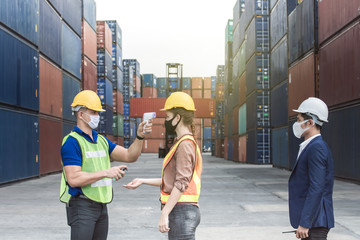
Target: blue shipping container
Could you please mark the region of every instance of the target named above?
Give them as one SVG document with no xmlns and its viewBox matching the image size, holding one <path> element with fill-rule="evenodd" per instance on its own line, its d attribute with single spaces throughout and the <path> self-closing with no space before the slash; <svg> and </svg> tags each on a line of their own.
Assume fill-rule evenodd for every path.
<svg viewBox="0 0 360 240">
<path fill-rule="evenodd" d="M 107 79 L 102 78 L 98 78 L 97 83 L 97 93 L 100 98 L 101 102 L 101 103 L 103 106 L 105 105 L 112 108 L 113 106 L 113 87 L 111 82 Z"/>
<path fill-rule="evenodd" d="M 271 123 L 272 127 L 278 127 L 282 125 L 287 125 L 288 123 L 288 84 L 287 80 L 285 81 L 284 81 L 282 85 L 271 90 L 271 105 L 270 109 L 271 115 Z"/>
<path fill-rule="evenodd" d="M 44 0 L 40 0 L 40 10 L 39 41 L 39 51 L 45 55 L 61 67 L 62 63 L 61 52 L 62 39 L 61 41 L 62 34 L 61 36 L 62 26 L 61 19 L 52 7 Z"/>
<path fill-rule="evenodd" d="M 256 52 L 269 52 L 270 50 L 270 31 L 269 16 L 257 16 L 257 17 L 253 19 L 248 28 L 246 31 L 245 36 L 247 36 L 246 49 L 246 60 L 248 61 L 251 56 Z"/>
<path fill-rule="evenodd" d="M 130 122 L 130 138 L 136 138 L 137 130 L 136 122 L 132 120 Z"/>
<path fill-rule="evenodd" d="M 76 119 L 74 115 L 72 115 L 72 111 L 70 106 L 73 101 L 74 97 L 80 92 L 80 82 L 76 79 L 64 72 L 63 71 L 62 78 L 62 97 L 63 115 L 63 119 L 64 119 L 76 122 Z"/>
<path fill-rule="evenodd" d="M 133 71 L 134 75 L 141 77 L 140 76 L 140 66 L 139 62 L 135 59 L 124 59 L 123 62 L 124 67 L 127 66 L 131 66 L 133 67 Z"/>
<path fill-rule="evenodd" d="M 169 82 L 169 89 L 177 89 L 178 87 L 178 86 L 177 82 Z"/>
<path fill-rule="evenodd" d="M 81 0 L 62 0 L 63 4 L 63 9 L 67 9 L 66 10 L 62 12 L 62 17 L 65 22 L 76 32 L 78 36 L 81 36 L 82 29 L 82 25 L 81 21 L 82 17 Z"/>
<path fill-rule="evenodd" d="M 290 169 L 292 169 L 296 161 L 299 149 L 299 146 L 303 140 L 304 139 L 299 139 L 294 136 L 292 127 L 296 120 L 291 120 L 290 119 L 288 128 L 289 150 L 289 165 Z"/>
<path fill-rule="evenodd" d="M 81 1 L 82 7 L 82 16 L 89 24 L 94 30 L 95 32 L 96 30 L 96 2 L 93 0 L 83 0 Z"/>
<path fill-rule="evenodd" d="M 287 52 L 288 54 L 287 47 L 287 38 L 285 37 L 277 46 L 277 47 L 272 50 L 271 57 L 271 71 L 270 76 L 271 88 L 275 87 L 276 85 L 288 78 L 288 65 Z"/>
<path fill-rule="evenodd" d="M 107 51 L 102 49 L 98 49 L 97 52 L 97 75 L 101 77 L 107 77 L 111 82 L 112 80 L 112 71 L 113 67 L 112 63 L 112 59 L 110 55 Z"/>
<path fill-rule="evenodd" d="M 125 102 L 124 103 L 123 105 L 124 117 L 129 117 L 130 115 L 130 104 Z"/>
<path fill-rule="evenodd" d="M 61 0 L 48 0 L 48 1 L 59 14 L 60 15 L 62 14 L 63 10 L 63 1 Z M 43 0 L 39 0 L 41 1 Z"/>
<path fill-rule="evenodd" d="M 62 67 L 79 79 L 81 79 L 81 40 L 64 22 L 62 25 L 62 47 L 61 45 L 62 51 Z"/>
<path fill-rule="evenodd" d="M 248 137 L 246 155 L 247 153 L 247 162 L 249 163 L 264 164 L 269 164 L 271 163 L 270 142 L 270 128 L 259 128 L 254 130 L 248 131 Z"/>
<path fill-rule="evenodd" d="M 182 81 L 182 89 L 186 90 L 190 90 L 192 87 L 191 82 L 192 84 L 191 79 L 192 78 L 183 78 Z M 165 85 L 166 83 L 166 78 L 165 80 Z"/>
<path fill-rule="evenodd" d="M 112 77 L 113 89 L 117 89 L 121 92 L 123 92 L 123 72 L 118 68 L 116 67 L 112 69 Z"/>
<path fill-rule="evenodd" d="M 211 139 L 212 138 L 211 133 L 211 127 L 204 127 L 203 131 L 204 129 L 203 135 L 203 139 Z"/>
<path fill-rule="evenodd" d="M 63 138 L 67 135 L 72 131 L 73 131 L 74 127 L 75 125 L 76 127 L 76 123 L 63 122 L 62 124 Z"/>
<path fill-rule="evenodd" d="M 257 91 L 247 97 L 246 104 L 246 124 L 247 130 L 253 129 L 259 127 L 270 127 L 270 96 L 269 91 Z"/>
<path fill-rule="evenodd" d="M 287 12 L 286 8 L 287 0 L 280 0 L 275 7 L 272 12 L 270 21 L 271 23 L 270 27 L 271 37 L 271 50 L 287 32 Z"/>
<path fill-rule="evenodd" d="M 133 86 L 134 84 L 133 75 L 134 77 L 133 70 L 133 66 L 123 66 L 123 81 L 125 85 L 129 85 Z"/>
<path fill-rule="evenodd" d="M 128 85 L 125 85 L 124 83 L 123 88 L 123 101 L 126 102 L 130 102 L 130 97 L 131 99 L 134 95 L 133 91 L 133 87 Z"/>
<path fill-rule="evenodd" d="M 24 113 L 1 109 L 0 110 L 0 130 L 2 134 L 0 142 L 0 183 L 4 183 L 26 178 L 37 176 L 39 175 L 39 130 L 38 125 L 39 123 L 38 116 Z M 20 137 L 13 137 L 15 136 L 22 136 Z"/>
<path fill-rule="evenodd" d="M 253 91 L 256 89 L 268 89 L 270 86 L 269 76 L 270 58 L 270 54 L 266 53 L 261 53 L 263 54 L 258 54 L 253 56 L 246 65 L 246 89 L 247 87 L 246 94 L 248 95 Z"/>
<path fill-rule="evenodd" d="M 104 112 L 100 112 L 100 121 L 98 129 L 98 132 L 102 134 L 107 134 L 112 135 L 113 133 L 113 112 L 112 108 L 106 108 L 106 111 Z"/>
<path fill-rule="evenodd" d="M 121 50 L 122 48 L 122 31 L 119 25 L 116 21 L 112 20 L 110 21 L 106 21 L 108 25 L 112 32 L 112 42 L 117 44 L 120 48 Z"/>
<path fill-rule="evenodd" d="M 167 88 L 167 82 L 166 78 L 157 78 L 157 88 L 158 92 L 160 90 L 166 90 Z"/>
<path fill-rule="evenodd" d="M 39 100 L 38 96 L 39 88 L 39 56 L 37 51 L 29 45 L 25 43 L 1 28 L 0 29 L 0 37 L 1 41 L 0 48 L 0 69 L 1 67 L 0 76 L 0 102 L 33 110 L 39 110 Z"/>
<path fill-rule="evenodd" d="M 212 76 L 211 79 L 211 91 L 216 91 L 216 84 L 217 80 L 216 82 L 216 76 Z"/>
<path fill-rule="evenodd" d="M 167 96 L 167 91 L 163 89 L 159 89 L 161 90 L 157 90 L 157 97 L 160 98 L 166 98 Z"/>
<path fill-rule="evenodd" d="M 143 74 L 143 78 L 142 87 L 150 87 L 157 88 L 157 79 L 155 75 L 153 74 Z"/>
<path fill-rule="evenodd" d="M 122 51 L 119 46 L 113 43 L 112 46 L 112 61 L 113 67 L 115 66 L 120 68 L 121 70 L 123 69 L 122 60 Z"/>
<path fill-rule="evenodd" d="M 36 45 L 38 45 L 39 41 L 38 29 L 39 23 L 39 0 L 29 0 L 25 1 L 19 0 L 2 0 L 0 10 L 0 21 Z"/>
<path fill-rule="evenodd" d="M 288 169 L 290 168 L 289 164 L 288 147 L 288 126 L 280 128 L 272 129 L 272 142 L 271 140 L 272 146 L 272 153 L 271 151 L 272 157 L 272 162 L 274 166 Z"/>
</svg>

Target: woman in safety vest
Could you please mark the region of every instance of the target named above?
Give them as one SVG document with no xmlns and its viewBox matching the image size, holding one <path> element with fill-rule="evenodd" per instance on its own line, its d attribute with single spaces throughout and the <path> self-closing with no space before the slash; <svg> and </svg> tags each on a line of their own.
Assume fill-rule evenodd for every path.
<svg viewBox="0 0 360 240">
<path fill-rule="evenodd" d="M 195 239 L 195 231 L 200 222 L 200 214 L 198 202 L 201 186 L 202 158 L 200 150 L 194 138 L 195 127 L 194 122 L 194 112 L 196 111 L 193 100 L 188 94 L 181 92 L 174 92 L 166 100 L 164 109 L 160 109 L 166 112 L 165 127 L 168 134 L 177 133 L 176 141 L 164 159 L 162 170 L 162 177 L 157 179 L 135 179 L 123 187 L 130 189 L 135 189 L 142 184 L 145 184 L 160 187 L 162 210 L 159 222 L 159 231 L 163 233 L 168 232 L 168 239 L 172 240 L 179 239 L 183 239 L 190 240 Z"/>
</svg>

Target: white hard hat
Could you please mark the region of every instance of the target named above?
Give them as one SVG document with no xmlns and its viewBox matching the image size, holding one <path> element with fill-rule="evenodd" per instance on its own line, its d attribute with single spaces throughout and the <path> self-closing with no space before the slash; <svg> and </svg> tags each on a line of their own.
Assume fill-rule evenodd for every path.
<svg viewBox="0 0 360 240">
<path fill-rule="evenodd" d="M 327 106 L 321 99 L 313 97 L 309 97 L 309 98 L 305 100 L 302 102 L 297 110 L 293 109 L 294 112 L 302 113 L 307 114 L 312 117 L 316 117 L 317 118 L 313 120 L 319 125 L 322 126 L 323 122 L 328 122 L 328 108 Z"/>
</svg>

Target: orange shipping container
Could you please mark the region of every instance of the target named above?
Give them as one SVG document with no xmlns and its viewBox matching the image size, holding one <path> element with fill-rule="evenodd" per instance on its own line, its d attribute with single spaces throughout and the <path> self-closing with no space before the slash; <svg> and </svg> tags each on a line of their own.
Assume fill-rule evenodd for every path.
<svg viewBox="0 0 360 240">
<path fill-rule="evenodd" d="M 188 90 L 182 90 L 182 92 L 184 92 L 191 96 L 192 96 L 192 92 L 189 88 Z"/>
<path fill-rule="evenodd" d="M 206 89 L 211 89 L 211 77 L 204 77 L 203 82 L 203 88 Z"/>
<path fill-rule="evenodd" d="M 123 115 L 123 95 L 120 91 L 116 90 L 113 90 L 113 110 L 114 114 L 116 112 L 120 114 L 121 115 Z"/>
<path fill-rule="evenodd" d="M 157 116 L 154 120 L 153 118 L 153 122 L 152 120 L 153 125 L 164 125 L 165 118 L 161 118 Z"/>
<path fill-rule="evenodd" d="M 145 137 L 148 139 L 164 139 L 165 141 L 165 128 L 163 124 L 159 125 L 155 125 L 153 124 L 152 128 L 152 132 Z"/>
<path fill-rule="evenodd" d="M 39 66 L 39 109 L 40 113 L 42 113 L 54 116 L 61 118 L 62 116 L 62 74 L 61 70 L 41 56 L 40 55 Z"/>
<path fill-rule="evenodd" d="M 159 152 L 159 148 L 164 148 L 165 143 L 165 139 L 145 139 L 143 145 L 142 153 L 157 153 Z"/>
<path fill-rule="evenodd" d="M 97 37 L 96 33 L 88 23 L 84 20 L 82 22 L 82 38 L 81 40 L 82 54 L 86 55 L 93 63 L 97 63 Z"/>
<path fill-rule="evenodd" d="M 246 135 L 239 137 L 238 144 L 238 149 L 239 161 L 245 163 L 246 161 L 246 149 L 247 139 L 247 135 Z"/>
<path fill-rule="evenodd" d="M 226 136 L 224 139 L 224 159 L 228 159 L 228 146 L 227 148 L 228 143 L 228 139 Z"/>
<path fill-rule="evenodd" d="M 87 57 L 83 57 L 82 60 L 82 89 L 85 90 L 91 90 L 95 92 L 97 91 L 97 69 L 96 65 L 91 62 Z"/>
<path fill-rule="evenodd" d="M 166 98 L 130 98 L 130 116 L 135 118 L 142 117 L 144 112 L 156 112 L 157 117 L 165 118 L 165 111 L 160 111 L 165 105 Z M 196 118 L 215 118 L 216 103 L 214 99 L 198 99 L 194 98 L 195 108 L 196 108 L 195 115 Z"/>
<path fill-rule="evenodd" d="M 204 89 L 203 94 L 203 98 L 207 99 L 211 99 L 212 98 L 211 93 L 211 89 Z"/>
<path fill-rule="evenodd" d="M 141 91 L 141 80 L 139 76 L 136 76 L 134 81 L 135 87 L 134 85 L 134 90 L 137 90 L 135 91 L 140 93 Z"/>
<path fill-rule="evenodd" d="M 314 52 L 300 61 L 289 69 L 289 79 L 288 102 L 288 109 L 289 117 L 297 115 L 293 110 L 298 108 L 302 101 L 310 97 L 315 97 L 315 59 Z"/>
<path fill-rule="evenodd" d="M 211 127 L 211 119 L 207 118 L 204 118 L 204 127 Z"/>
<path fill-rule="evenodd" d="M 201 119 L 202 120 L 201 118 L 194 118 L 194 124 L 197 125 L 201 125 L 202 123 Z"/>
<path fill-rule="evenodd" d="M 200 90 L 196 89 L 192 89 L 192 97 L 195 98 L 203 98 L 203 90 L 202 89 Z"/>
<path fill-rule="evenodd" d="M 238 135 L 234 135 L 233 138 L 233 161 L 238 162 L 239 162 L 239 145 L 238 147 L 239 141 L 239 137 Z"/>
<path fill-rule="evenodd" d="M 102 48 L 107 50 L 110 55 L 112 55 L 112 33 L 108 25 L 105 21 L 97 21 L 97 28 L 96 26 L 97 32 L 97 48 Z"/>
<path fill-rule="evenodd" d="M 191 81 L 192 81 L 192 89 L 203 89 L 203 81 L 202 77 L 193 77 Z"/>
</svg>

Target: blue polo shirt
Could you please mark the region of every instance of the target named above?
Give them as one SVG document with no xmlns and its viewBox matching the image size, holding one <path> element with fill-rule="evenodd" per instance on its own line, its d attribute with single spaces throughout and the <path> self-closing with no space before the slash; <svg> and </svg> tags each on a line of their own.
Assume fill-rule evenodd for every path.
<svg viewBox="0 0 360 240">
<path fill-rule="evenodd" d="M 80 147 L 78 141 L 74 138 L 70 136 L 69 136 L 66 141 L 63 145 L 61 149 L 61 154 L 62 158 L 63 166 L 75 165 L 76 166 L 82 166 L 82 155 Z M 82 136 L 88 141 L 92 143 L 97 143 L 98 134 L 96 131 L 92 130 L 92 136 L 94 140 L 94 142 L 89 135 L 84 132 L 79 128 L 75 126 L 73 131 L 78 133 Z M 77 195 L 82 194 L 81 188 L 73 188 L 69 185 L 69 194 L 73 196 Z M 115 144 L 105 137 L 108 143 L 109 147 L 109 156 L 117 145 Z"/>
</svg>

